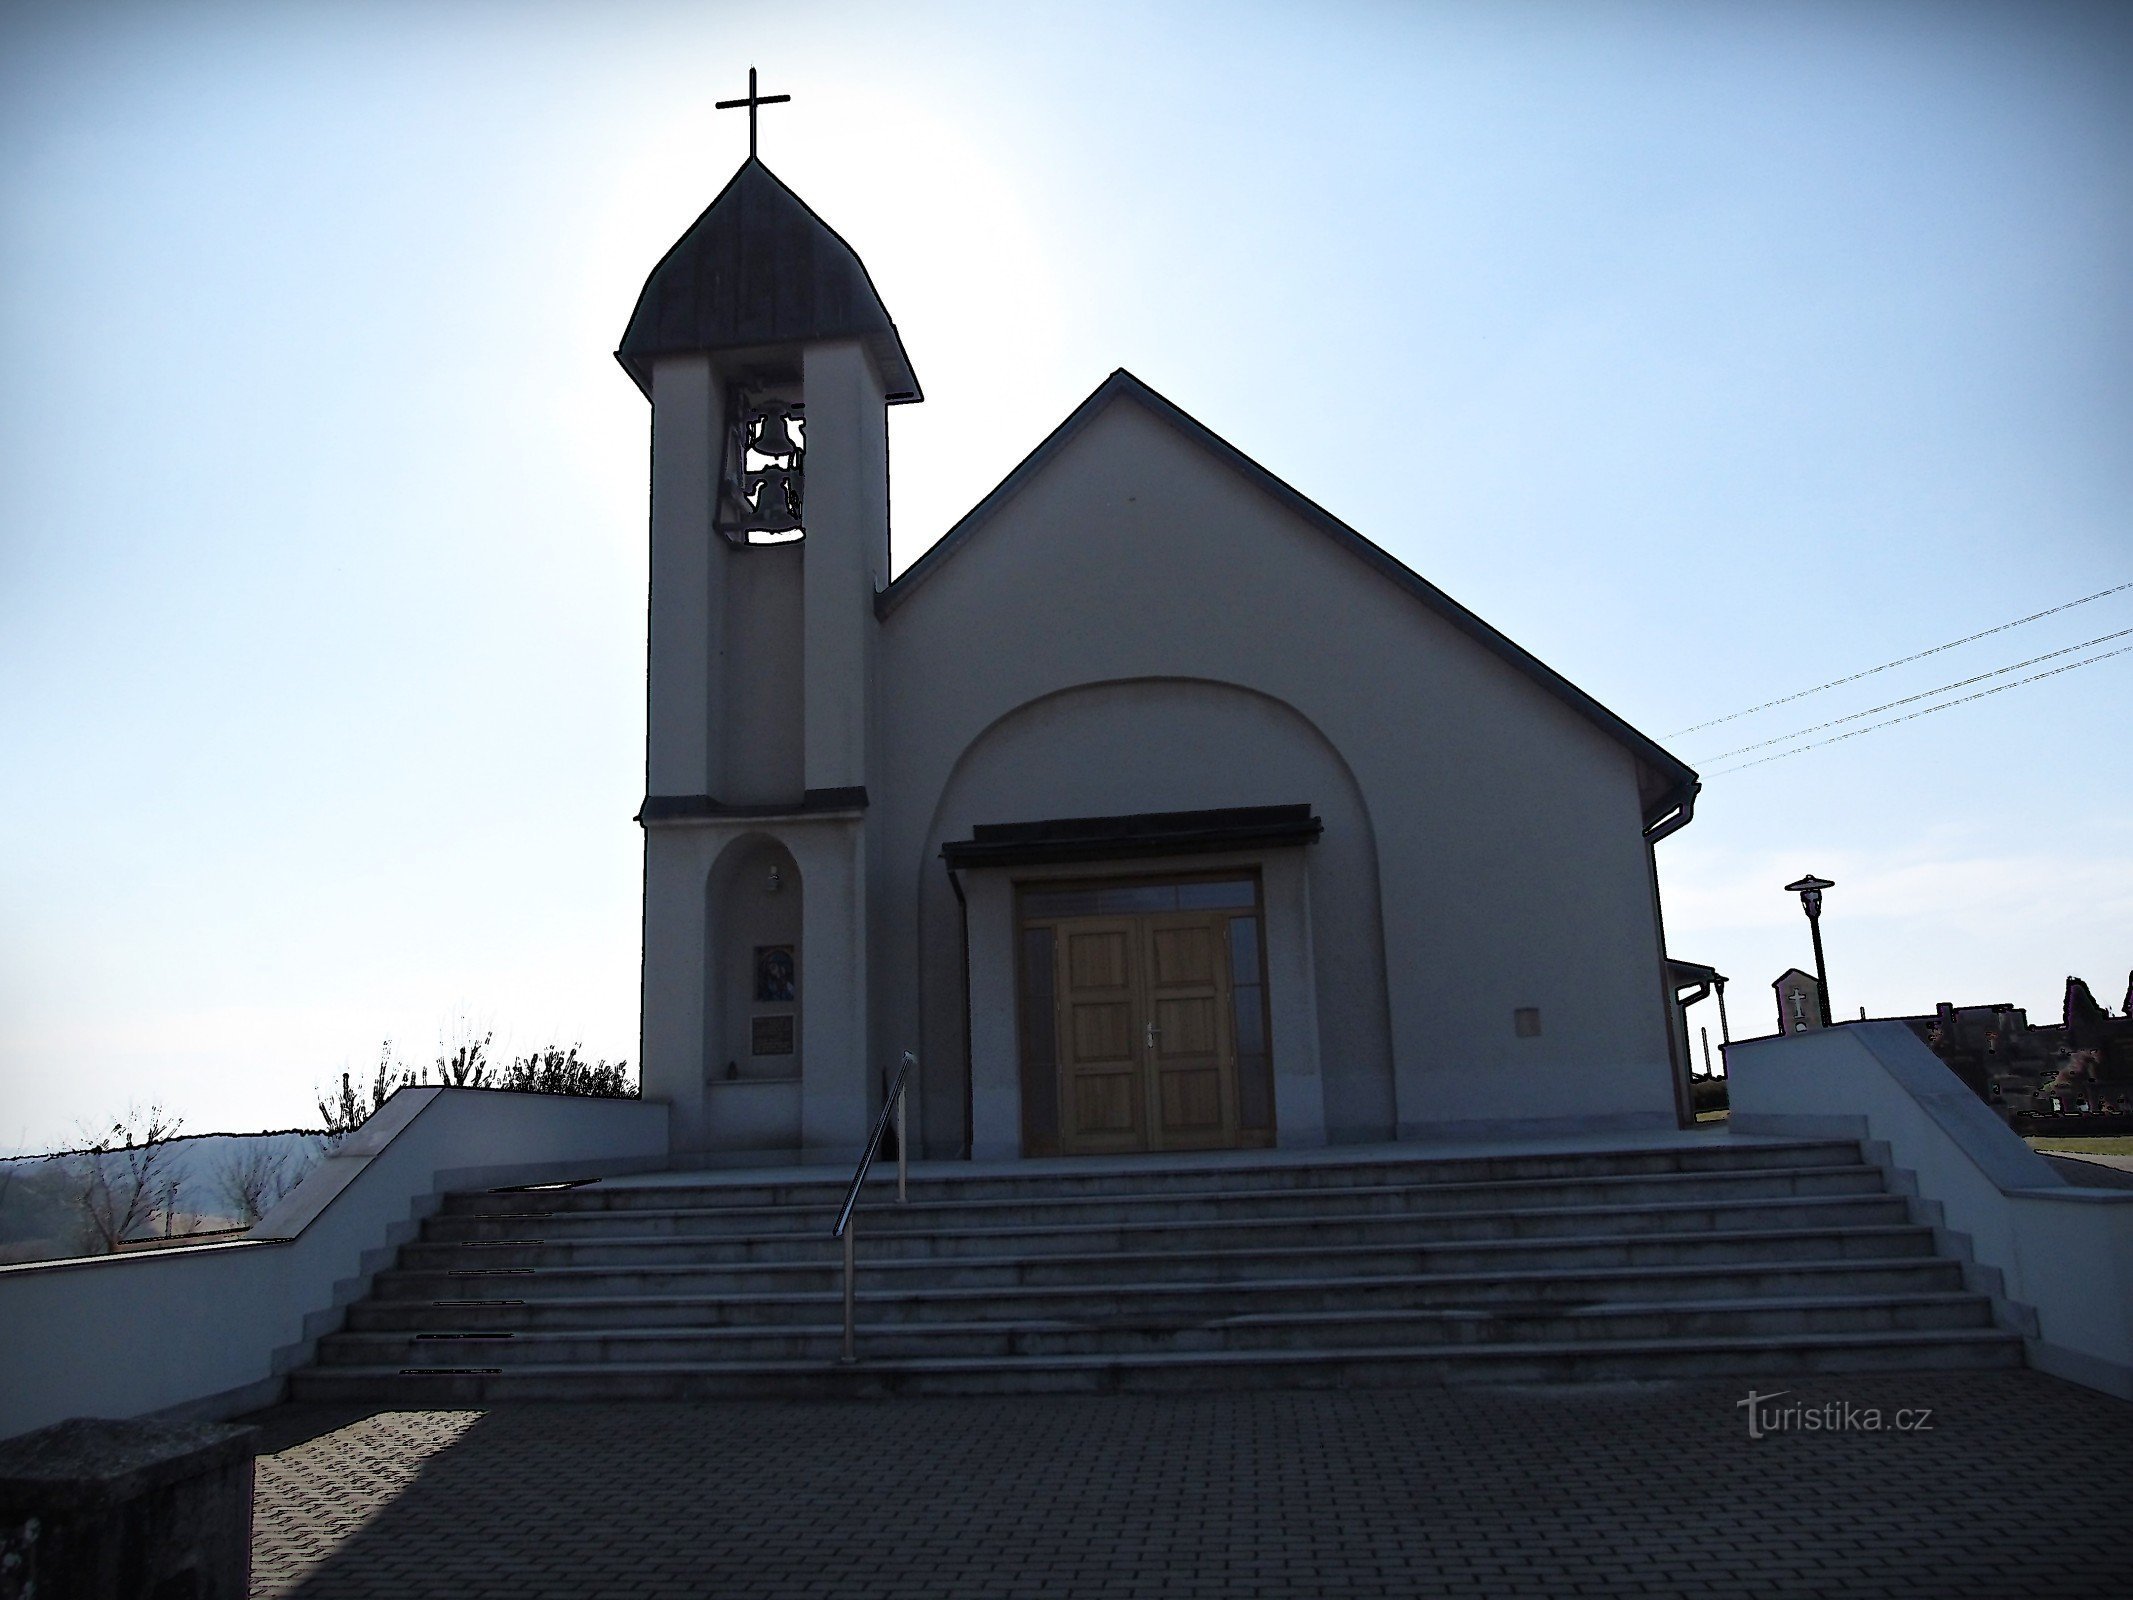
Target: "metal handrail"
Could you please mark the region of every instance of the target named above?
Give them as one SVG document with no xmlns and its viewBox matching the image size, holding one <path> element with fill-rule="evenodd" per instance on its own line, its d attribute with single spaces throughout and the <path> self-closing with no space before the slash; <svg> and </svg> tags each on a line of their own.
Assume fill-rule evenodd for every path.
<svg viewBox="0 0 2133 1600">
<path fill-rule="evenodd" d="M 843 1242 L 843 1341 L 841 1362 L 855 1362 L 855 1209 L 864 1184 L 893 1115 L 898 1141 L 897 1202 L 907 1203 L 908 1145 L 905 1121 L 906 1079 L 916 1062 L 914 1053 L 905 1051 L 888 1089 L 883 1107 L 860 1159 L 831 1236 Z"/>
</svg>

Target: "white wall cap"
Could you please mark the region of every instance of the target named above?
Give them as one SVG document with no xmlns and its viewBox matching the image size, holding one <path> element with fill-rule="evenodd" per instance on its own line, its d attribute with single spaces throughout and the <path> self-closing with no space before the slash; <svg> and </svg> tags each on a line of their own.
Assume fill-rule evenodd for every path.
<svg viewBox="0 0 2133 1600">
<path fill-rule="evenodd" d="M 2064 1179 L 1925 1046 L 1905 1023 L 1884 1020 L 1841 1024 L 1831 1028 L 1733 1043 L 1727 1047 L 1728 1077 L 1732 1076 L 1735 1060 L 1778 1075 L 1786 1069 L 1774 1052 L 1857 1047 L 1865 1051 L 1984 1176 L 2004 1191 L 2070 1188 Z"/>
</svg>

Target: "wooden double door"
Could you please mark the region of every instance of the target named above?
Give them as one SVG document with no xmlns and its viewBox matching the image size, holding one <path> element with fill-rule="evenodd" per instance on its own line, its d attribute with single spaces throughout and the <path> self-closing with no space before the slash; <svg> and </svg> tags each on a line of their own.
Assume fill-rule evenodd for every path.
<svg viewBox="0 0 2133 1600">
<path fill-rule="evenodd" d="M 1235 893 L 1171 893 L 1172 909 L 1046 917 L 1038 929 L 1025 922 L 1025 957 L 1048 958 L 1051 971 L 1024 985 L 1024 1005 L 1050 1000 L 1050 1016 L 1027 1016 L 1024 1036 L 1055 1070 L 1025 1079 L 1029 1090 L 1054 1095 L 1056 1150 L 1066 1155 L 1264 1146 L 1272 1142 L 1270 1093 L 1265 1091 L 1264 987 L 1255 883 L 1224 885 Z M 1158 893 L 1131 891 L 1101 897 L 1130 904 L 1162 900 Z M 1191 906 L 1193 899 L 1229 899 L 1228 905 Z M 1240 1042 L 1246 1080 L 1240 1081 Z"/>
</svg>

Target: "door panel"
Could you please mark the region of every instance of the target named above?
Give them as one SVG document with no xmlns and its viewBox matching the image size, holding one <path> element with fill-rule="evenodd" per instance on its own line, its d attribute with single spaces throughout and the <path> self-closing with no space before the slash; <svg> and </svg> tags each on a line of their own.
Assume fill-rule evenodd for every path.
<svg viewBox="0 0 2133 1600">
<path fill-rule="evenodd" d="M 1212 997 L 1172 997 L 1155 1000 L 1151 1008 L 1157 1029 L 1157 1049 L 1160 1057 L 1174 1062 L 1183 1058 L 1218 1055 L 1222 1047 L 1217 1009 Z"/>
<path fill-rule="evenodd" d="M 1142 1010 L 1136 951 L 1139 931 L 1132 918 L 1075 919 L 1060 923 L 1060 1083 L 1062 1108 L 1061 1149 L 1067 1153 L 1119 1152 L 1148 1148 L 1137 1020 Z"/>
<path fill-rule="evenodd" d="M 1103 1001 L 1089 1002 L 1076 999 L 1070 1002 L 1069 1054 L 1078 1065 L 1087 1066 L 1129 1060 L 1134 1054 L 1132 1036 L 1133 1005 L 1126 1001 Z"/>
<path fill-rule="evenodd" d="M 1113 1137 L 1134 1139 L 1137 1148 L 1141 1091 L 1140 1074 L 1136 1073 L 1081 1073 L 1073 1081 L 1074 1100 L 1071 1121 L 1076 1143 L 1092 1142 L 1091 1149 Z"/>
<path fill-rule="evenodd" d="M 1191 1148 L 1220 1137 L 1224 1132 L 1223 1105 L 1225 1097 L 1221 1071 L 1214 1068 L 1168 1070 L 1160 1077 L 1160 1119 L 1166 1148 Z"/>
<path fill-rule="evenodd" d="M 1212 982 L 1218 966 L 1217 953 L 1220 932 L 1213 918 L 1197 915 L 1169 915 L 1154 919 L 1148 931 L 1152 980 L 1158 987 Z"/>
<path fill-rule="evenodd" d="M 1130 922 L 1123 919 L 1113 927 L 1070 926 L 1067 942 L 1069 984 L 1073 989 L 1122 988 L 1130 984 L 1131 948 L 1134 930 Z"/>
<path fill-rule="evenodd" d="M 1047 890 L 1043 922 L 1052 954 L 1052 1033 L 1057 1057 L 1058 1150 L 1069 1154 L 1221 1148 L 1271 1143 L 1270 1124 L 1240 1134 L 1236 999 L 1232 968 L 1239 958 L 1232 924 L 1242 919 L 1254 931 L 1244 940 L 1252 977 L 1257 978 L 1256 918 L 1233 909 L 1150 910 L 1118 888 L 1072 895 Z M 1183 893 L 1166 887 L 1143 896 L 1152 906 L 1188 904 Z M 1101 893 L 1109 915 L 1075 915 L 1082 901 L 1093 903 Z M 1255 982 L 1244 989 L 1256 1018 L 1259 991 Z M 1046 988 L 1039 983 L 1025 993 L 1026 1004 Z"/>
<path fill-rule="evenodd" d="M 1234 1052 L 1229 1047 L 1227 962 L 1221 917 L 1196 911 L 1146 917 L 1147 1003 L 1152 1026 L 1147 1033 L 1151 1069 L 1153 1146 L 1160 1149 L 1227 1147 L 1235 1144 Z"/>
</svg>

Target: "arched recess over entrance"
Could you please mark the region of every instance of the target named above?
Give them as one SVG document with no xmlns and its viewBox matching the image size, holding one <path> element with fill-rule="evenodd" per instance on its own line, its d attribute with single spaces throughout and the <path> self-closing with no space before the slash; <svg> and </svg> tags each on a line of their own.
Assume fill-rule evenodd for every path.
<svg viewBox="0 0 2133 1600">
<path fill-rule="evenodd" d="M 1392 1137 L 1395 1118 L 1377 854 L 1369 810 L 1348 764 L 1315 724 L 1284 701 L 1237 684 L 1193 678 L 1136 678 L 1076 686 L 1032 700 L 995 720 L 963 749 L 942 788 L 916 866 L 919 915 L 924 1137 L 928 1154 L 951 1155 L 967 1147 L 971 1089 L 963 913 L 940 856 L 944 841 L 969 838 L 975 825 L 1059 818 L 1308 803 L 1326 825 L 1318 843 L 1305 849 L 1326 1133 L 1341 1142 Z"/>
<path fill-rule="evenodd" d="M 707 1137 L 712 1148 L 775 1150 L 798 1149 L 801 1139 L 799 1084 L 805 1056 L 799 1005 L 806 974 L 801 873 L 790 849 L 768 834 L 746 834 L 728 844 L 711 867 L 706 881 L 704 995 Z"/>
</svg>

